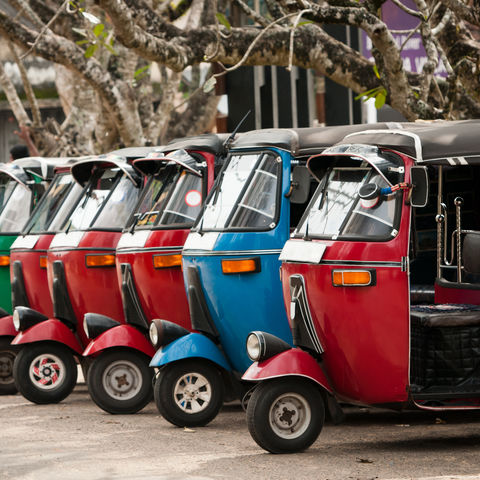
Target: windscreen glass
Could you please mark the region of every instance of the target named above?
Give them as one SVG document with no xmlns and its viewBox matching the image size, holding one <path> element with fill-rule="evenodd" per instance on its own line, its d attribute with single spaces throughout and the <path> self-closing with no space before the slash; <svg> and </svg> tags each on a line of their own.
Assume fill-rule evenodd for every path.
<svg viewBox="0 0 480 480">
<path fill-rule="evenodd" d="M 180 165 L 174 164 L 166 164 L 159 172 L 149 180 L 135 214 L 136 228 L 181 226 L 187 228 L 192 226 L 201 208 L 203 195 L 202 190 L 202 177 L 194 174 Z"/>
<path fill-rule="evenodd" d="M 281 158 L 272 152 L 236 154 L 231 156 L 225 169 L 219 180 L 199 222 L 199 227 L 203 230 L 238 229 L 269 229 L 275 226 L 274 221 L 277 214 L 277 202 L 281 170 Z"/>
<path fill-rule="evenodd" d="M 70 173 L 56 175 L 56 176 L 47 192 L 42 198 L 38 206 L 34 211 L 25 229 L 28 233 L 57 232 L 66 220 L 66 216 L 70 211 L 73 202 L 77 201 L 83 189 L 76 183 Z M 70 204 L 70 209 L 61 209 L 65 201 Z"/>
<path fill-rule="evenodd" d="M 126 175 L 117 168 L 112 168 L 99 171 L 95 173 L 89 182 L 71 216 L 69 221 L 65 227 L 68 231 L 85 230 L 90 228 L 111 229 L 120 229 L 124 227 L 126 220 L 131 213 L 132 206 L 138 201 L 139 190 Z"/>
<path fill-rule="evenodd" d="M 10 176 L 4 174 L 0 174 L 0 209 L 2 208 L 8 199 L 17 183 L 13 180 L 12 180 Z"/>
<path fill-rule="evenodd" d="M 4 203 L 0 216 L 0 232 L 9 233 L 20 232 L 29 218 L 32 204 L 32 191 L 28 188 L 26 188 L 18 183 L 13 181 L 7 186 L 7 191 L 11 189 L 11 192 Z"/>
<path fill-rule="evenodd" d="M 326 173 L 296 230 L 295 235 L 303 237 L 307 236 L 332 239 L 358 239 L 387 240 L 397 234 L 402 195 L 401 191 L 383 195 L 367 200 L 359 197 L 360 187 L 369 184 L 375 184 L 379 190 L 393 185 L 403 181 L 403 171 L 399 167 L 399 159 L 396 155 L 390 154 L 389 158 L 369 157 L 368 162 L 359 158 L 352 158 L 338 157 L 333 166 L 327 169 Z"/>
</svg>

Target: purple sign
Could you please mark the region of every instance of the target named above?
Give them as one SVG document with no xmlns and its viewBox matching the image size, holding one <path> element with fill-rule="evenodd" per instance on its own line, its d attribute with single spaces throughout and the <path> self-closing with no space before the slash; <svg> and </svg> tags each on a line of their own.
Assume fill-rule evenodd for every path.
<svg viewBox="0 0 480 480">
<path fill-rule="evenodd" d="M 417 28 L 420 20 L 402 10 L 389 0 L 382 5 L 382 19 L 392 32 L 392 35 L 399 47 L 403 46 L 401 53 L 405 70 L 412 72 L 421 72 L 423 67 L 427 60 L 426 52 L 423 46 L 420 34 L 416 32 L 409 38 L 409 33 L 403 31 Z M 362 41 L 363 53 L 367 59 L 373 60 L 371 53 L 372 43 L 369 37 L 362 30 Z M 435 71 L 436 76 L 446 76 L 445 67 L 440 59 L 437 69 Z M 417 10 L 413 0 L 402 0 L 403 5 L 413 10 Z"/>
</svg>

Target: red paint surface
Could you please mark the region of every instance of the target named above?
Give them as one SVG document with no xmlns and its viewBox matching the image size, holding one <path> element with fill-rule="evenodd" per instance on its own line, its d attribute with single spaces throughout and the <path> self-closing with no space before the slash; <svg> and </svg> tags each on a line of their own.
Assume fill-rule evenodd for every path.
<svg viewBox="0 0 480 480">
<path fill-rule="evenodd" d="M 14 337 L 18 334 L 13 324 L 13 319 L 12 315 L 6 315 L 8 316 L 1 317 L 0 320 L 0 336 L 7 336 Z"/>
<path fill-rule="evenodd" d="M 91 341 L 83 353 L 83 356 L 93 355 L 108 348 L 117 347 L 125 347 L 134 349 L 142 352 L 151 357 L 155 354 L 155 350 L 149 340 L 137 329 L 130 325 L 119 325 L 108 330 Z"/>
<path fill-rule="evenodd" d="M 57 319 L 53 318 L 40 323 L 33 326 L 27 330 L 19 333 L 12 342 L 12 345 L 17 345 L 42 341 L 52 341 L 61 343 L 69 347 L 77 353 L 81 354 L 83 347 L 73 333 L 64 323 Z"/>
</svg>

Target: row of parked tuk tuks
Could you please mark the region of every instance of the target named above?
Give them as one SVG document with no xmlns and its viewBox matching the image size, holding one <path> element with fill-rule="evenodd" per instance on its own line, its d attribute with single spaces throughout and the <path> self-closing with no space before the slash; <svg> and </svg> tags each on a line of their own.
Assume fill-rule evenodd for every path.
<svg viewBox="0 0 480 480">
<path fill-rule="evenodd" d="M 103 155 L 80 158 L 25 158 L 2 166 L 0 175 L 0 394 L 19 393 L 37 405 L 63 401 L 76 385 L 78 364 L 83 369 L 90 395 L 98 407 L 113 414 L 134 414 L 153 398 L 163 418 L 180 427 L 204 426 L 214 419 L 225 401 L 241 399 L 246 409 L 249 432 L 259 445 L 272 453 L 295 452 L 309 447 L 318 437 L 327 414 L 339 421 L 344 403 L 433 410 L 480 409 L 480 121 L 393 123 L 318 128 L 258 130 L 229 136 L 210 134 L 176 140 L 163 147 L 127 148 Z"/>
</svg>

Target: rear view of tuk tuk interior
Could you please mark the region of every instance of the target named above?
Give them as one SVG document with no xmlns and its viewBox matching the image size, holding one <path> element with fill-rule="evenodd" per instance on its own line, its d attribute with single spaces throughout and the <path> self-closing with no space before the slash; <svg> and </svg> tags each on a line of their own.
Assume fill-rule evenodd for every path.
<svg viewBox="0 0 480 480">
<path fill-rule="evenodd" d="M 290 348 L 262 332 L 252 332 L 247 341 L 247 351 L 254 362 L 242 379 L 258 382 L 247 407 L 248 428 L 258 444 L 267 450 L 278 453 L 302 450 L 314 442 L 322 428 L 325 408 L 335 413 L 335 401 L 400 409 L 415 407 L 434 410 L 480 408 L 480 208 L 480 154 L 477 140 L 480 121 L 427 124 L 399 124 L 390 130 L 372 130 L 347 135 L 340 143 L 309 159 L 309 171 L 320 180 L 318 188 L 297 228 L 283 249 L 281 274 L 285 301 L 295 348 Z"/>
</svg>

